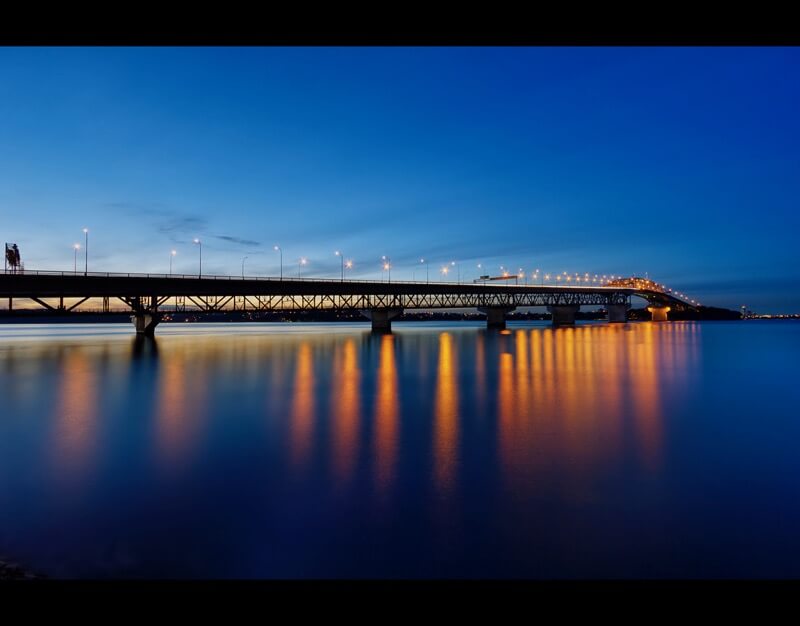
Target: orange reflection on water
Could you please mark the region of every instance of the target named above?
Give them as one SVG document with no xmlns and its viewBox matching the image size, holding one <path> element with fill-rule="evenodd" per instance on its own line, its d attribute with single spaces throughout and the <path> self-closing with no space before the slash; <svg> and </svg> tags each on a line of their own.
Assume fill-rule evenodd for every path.
<svg viewBox="0 0 800 626">
<path fill-rule="evenodd" d="M 86 470 L 97 445 L 98 411 L 97 403 L 98 385 L 98 374 L 95 368 L 96 362 L 88 356 L 83 349 L 68 349 L 64 360 L 60 367 L 61 377 L 55 404 L 54 460 L 60 469 L 59 473 L 73 479 Z"/>
<path fill-rule="evenodd" d="M 176 465 L 184 461 L 193 441 L 198 437 L 197 427 L 203 411 L 206 383 L 203 368 L 198 371 L 194 371 L 187 367 L 187 362 L 191 362 L 184 351 L 177 350 L 168 358 L 162 360 L 159 370 L 158 389 L 158 397 L 156 409 L 156 441 L 158 453 L 161 460 L 171 465 Z M 205 359 L 194 360 L 195 366 L 204 365 Z"/>
<path fill-rule="evenodd" d="M 634 411 L 634 421 L 641 459 L 649 470 L 656 469 L 659 463 L 663 430 L 659 379 L 662 367 L 669 367 L 668 355 L 665 351 L 671 338 L 672 328 L 668 325 L 659 326 L 653 323 L 645 323 L 640 326 L 634 341 L 627 341 L 628 355 L 633 381 L 631 389 Z"/>
<path fill-rule="evenodd" d="M 314 389 L 315 382 L 313 364 L 313 357 L 311 345 L 308 341 L 303 341 L 298 348 L 295 372 L 290 421 L 290 454 L 291 464 L 296 468 L 302 468 L 307 462 L 311 446 L 315 406 Z"/>
<path fill-rule="evenodd" d="M 513 355 L 508 352 L 501 352 L 499 356 L 498 389 L 497 399 L 500 458 L 505 467 L 508 475 L 521 469 L 519 460 L 516 453 L 515 444 L 518 440 L 516 434 L 515 406 L 513 400 L 514 387 L 513 372 Z"/>
<path fill-rule="evenodd" d="M 361 373 L 358 364 L 358 358 L 355 340 L 351 338 L 336 349 L 332 379 L 333 437 L 333 471 L 336 482 L 341 486 L 351 479 L 356 458 L 360 417 L 360 403 L 359 390 Z"/>
<path fill-rule="evenodd" d="M 390 485 L 393 478 L 397 455 L 399 411 L 398 378 L 395 357 L 395 335 L 382 335 L 379 361 L 375 407 L 375 456 L 377 461 L 376 478 L 379 487 L 383 491 Z"/>
<path fill-rule="evenodd" d="M 592 473 L 584 471 L 587 467 L 600 468 L 613 465 L 625 448 L 626 427 L 637 443 L 641 465 L 651 471 L 659 469 L 664 435 L 664 400 L 661 395 L 662 377 L 685 376 L 686 361 L 691 358 L 691 352 L 685 344 L 676 349 L 676 334 L 683 344 L 693 334 L 684 328 L 649 323 L 629 326 L 595 325 L 569 328 L 518 330 L 513 343 L 505 343 L 498 357 L 497 413 L 498 417 L 498 449 L 505 479 L 514 492 L 524 494 L 524 487 L 537 469 L 558 465 L 571 498 L 589 499 L 593 498 Z"/>
<path fill-rule="evenodd" d="M 439 351 L 434 412 L 435 422 L 434 449 L 435 482 L 439 488 L 447 488 L 453 483 L 458 456 L 458 388 L 456 352 L 452 336 L 446 332 L 442 332 L 439 337 Z"/>
<path fill-rule="evenodd" d="M 486 370 L 485 365 L 486 361 L 485 346 L 485 333 L 479 333 L 476 337 L 475 383 L 475 396 L 476 402 L 479 407 L 483 407 L 486 399 Z"/>
<path fill-rule="evenodd" d="M 519 391 L 516 397 L 518 417 L 525 419 L 529 415 L 531 407 L 531 400 L 530 396 L 531 388 L 529 377 L 529 367 L 528 344 L 525 330 L 517 330 L 515 333 L 515 354 L 516 376 L 516 385 Z"/>
</svg>

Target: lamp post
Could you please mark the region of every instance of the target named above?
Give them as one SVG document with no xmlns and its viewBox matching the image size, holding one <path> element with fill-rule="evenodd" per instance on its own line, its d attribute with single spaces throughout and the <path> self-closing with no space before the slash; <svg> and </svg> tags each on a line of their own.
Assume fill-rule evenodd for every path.
<svg viewBox="0 0 800 626">
<path fill-rule="evenodd" d="M 77 243 L 75 243 L 73 247 L 74 249 L 74 270 L 73 270 L 76 275 L 77 272 L 77 252 L 81 246 Z"/>
<path fill-rule="evenodd" d="M 451 261 L 451 266 L 455 266 L 457 270 L 457 281 L 459 285 L 460 283 L 460 264 L 458 264 L 454 261 Z"/>
<path fill-rule="evenodd" d="M 440 270 L 444 277 L 446 278 L 449 271 L 449 269 L 447 265 L 445 265 Z"/>
<path fill-rule="evenodd" d="M 198 277 L 201 278 L 202 276 L 202 243 L 200 239 L 196 238 L 192 241 L 199 246 L 199 273 Z"/>
<path fill-rule="evenodd" d="M 420 261 L 421 264 L 425 263 L 426 267 L 426 283 L 429 283 L 429 263 L 423 258 L 421 258 Z"/>
<path fill-rule="evenodd" d="M 352 260 L 349 260 L 345 262 L 344 267 L 347 269 L 352 269 L 353 265 L 353 264 Z"/>
<path fill-rule="evenodd" d="M 246 259 L 250 257 L 246 256 L 242 258 L 242 278 L 244 278 L 244 264 Z"/>
<path fill-rule="evenodd" d="M 174 256 L 176 256 L 177 252 L 176 250 L 171 250 L 170 254 L 169 263 L 169 274 L 172 275 L 172 265 Z"/>
<path fill-rule="evenodd" d="M 88 228 L 83 228 L 83 230 L 85 237 L 85 275 L 89 274 L 88 273 Z"/>
<path fill-rule="evenodd" d="M 390 284 L 391 280 L 391 261 L 386 255 L 382 256 L 382 270 L 387 271 L 388 275 L 388 281 Z"/>
<path fill-rule="evenodd" d="M 301 276 L 301 267 L 307 263 L 307 262 L 306 258 L 302 257 L 299 259 L 298 266 L 298 280 Z"/>
<path fill-rule="evenodd" d="M 341 267 L 341 280 L 343 283 L 344 277 L 344 260 L 343 255 L 339 250 L 335 251 L 335 255 L 340 257 Z"/>
<path fill-rule="evenodd" d="M 274 250 L 279 252 L 280 254 L 280 278 L 282 281 L 282 250 L 279 245 L 274 245 Z"/>
</svg>

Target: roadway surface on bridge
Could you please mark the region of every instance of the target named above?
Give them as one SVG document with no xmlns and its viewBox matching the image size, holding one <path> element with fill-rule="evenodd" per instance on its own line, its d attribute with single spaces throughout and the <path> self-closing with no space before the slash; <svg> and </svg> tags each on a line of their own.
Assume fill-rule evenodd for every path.
<svg viewBox="0 0 800 626">
<path fill-rule="evenodd" d="M 684 308 L 692 306 L 670 293 L 651 289 L 617 286 L 603 286 L 523 285 L 445 282 L 371 281 L 359 280 L 267 278 L 103 273 L 28 272 L 0 274 L 0 298 L 30 298 L 49 308 L 43 299 L 64 298 L 118 298 L 133 308 L 159 306 L 171 298 L 185 298 L 200 310 L 220 310 L 235 297 L 243 297 L 255 309 L 289 309 L 312 310 L 316 309 L 415 308 L 448 308 L 510 306 L 606 305 L 627 303 L 631 295 L 640 296 L 652 305 Z"/>
</svg>

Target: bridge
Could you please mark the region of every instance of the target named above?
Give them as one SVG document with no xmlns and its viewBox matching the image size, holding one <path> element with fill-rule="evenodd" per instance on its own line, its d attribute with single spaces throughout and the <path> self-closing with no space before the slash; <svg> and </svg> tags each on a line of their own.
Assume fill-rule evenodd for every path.
<svg viewBox="0 0 800 626">
<path fill-rule="evenodd" d="M 650 280 L 636 277 L 608 281 L 596 286 L 515 285 L 505 284 L 471 284 L 447 282 L 394 282 L 306 278 L 302 279 L 121 273 L 27 271 L 0 274 L 0 298 L 7 299 L 12 310 L 14 300 L 26 299 L 45 309 L 55 311 L 71 311 L 91 298 L 103 298 L 103 311 L 109 311 L 109 300 L 121 301 L 130 312 L 137 333 L 152 336 L 165 310 L 178 311 L 214 312 L 235 310 L 264 312 L 321 310 L 358 311 L 371 321 L 373 331 L 386 332 L 391 330 L 391 321 L 409 309 L 476 308 L 485 315 L 489 328 L 504 328 L 507 314 L 519 307 L 545 306 L 551 314 L 553 325 L 573 324 L 581 306 L 600 306 L 606 309 L 609 322 L 625 322 L 631 295 L 647 300 L 653 321 L 666 321 L 670 310 L 694 309 L 696 304 Z"/>
</svg>

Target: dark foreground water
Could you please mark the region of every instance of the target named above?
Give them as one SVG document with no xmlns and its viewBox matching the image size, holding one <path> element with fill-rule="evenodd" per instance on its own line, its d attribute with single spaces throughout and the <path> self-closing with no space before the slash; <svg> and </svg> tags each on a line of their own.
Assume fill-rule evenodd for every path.
<svg viewBox="0 0 800 626">
<path fill-rule="evenodd" d="M 130 326 L 0 326 L 0 553 L 55 577 L 301 577 L 800 577 L 800 323 L 744 322 L 605 325 L 599 322 L 558 330 L 532 322 L 498 334 L 474 324 L 396 324 L 393 336 L 371 336 L 365 325 L 265 324 L 161 325 L 155 342 L 136 343 Z"/>
</svg>

